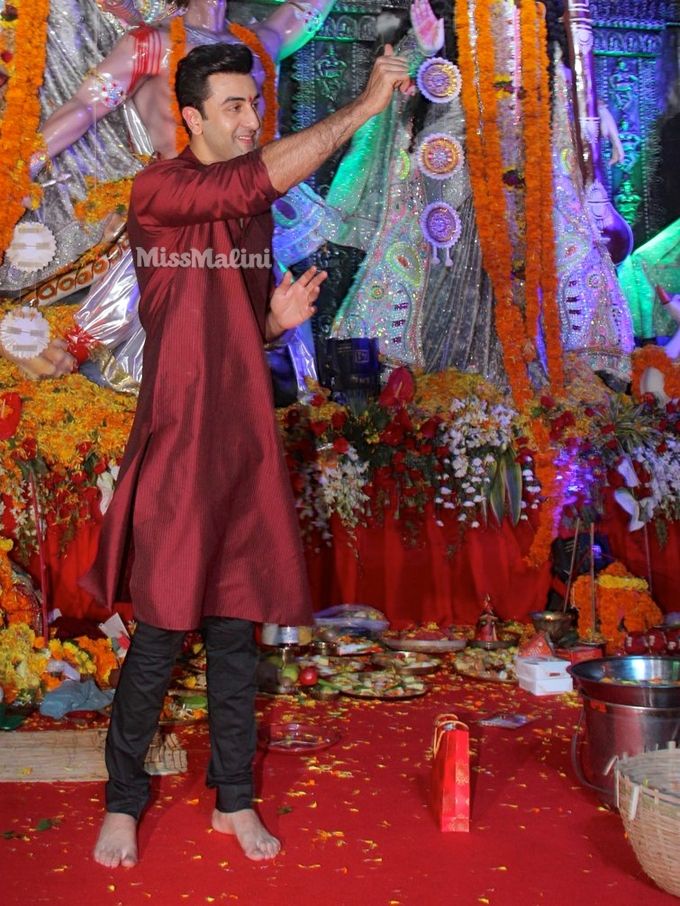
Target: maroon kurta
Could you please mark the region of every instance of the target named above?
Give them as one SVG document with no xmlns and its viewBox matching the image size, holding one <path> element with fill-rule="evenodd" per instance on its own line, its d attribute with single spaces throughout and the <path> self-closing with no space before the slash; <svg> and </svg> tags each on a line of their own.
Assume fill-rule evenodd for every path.
<svg viewBox="0 0 680 906">
<path fill-rule="evenodd" d="M 194 629 L 205 615 L 218 615 L 289 624 L 310 623 L 311 607 L 294 503 L 275 419 L 270 376 L 263 349 L 265 317 L 273 285 L 271 267 L 145 267 L 139 250 L 158 249 L 159 261 L 172 262 L 172 255 L 212 249 L 215 256 L 235 250 L 271 255 L 272 223 L 269 206 L 280 194 L 273 188 L 258 150 L 227 162 L 202 165 L 188 148 L 177 159 L 152 163 L 134 180 L 128 226 L 141 291 L 140 316 L 146 335 L 142 381 L 138 405 L 114 496 L 104 521 L 97 559 L 84 584 L 110 606 L 117 597 L 133 543 L 130 585 L 134 612 L 137 619 L 166 629 Z"/>
</svg>

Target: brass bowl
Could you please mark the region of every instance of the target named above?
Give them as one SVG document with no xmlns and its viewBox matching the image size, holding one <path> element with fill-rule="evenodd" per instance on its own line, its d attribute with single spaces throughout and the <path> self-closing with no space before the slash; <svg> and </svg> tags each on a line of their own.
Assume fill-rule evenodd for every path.
<svg viewBox="0 0 680 906">
<path fill-rule="evenodd" d="M 541 611 L 528 614 L 537 632 L 544 631 L 552 641 L 557 641 L 565 635 L 571 627 L 573 622 L 573 614 L 554 611 Z"/>
</svg>

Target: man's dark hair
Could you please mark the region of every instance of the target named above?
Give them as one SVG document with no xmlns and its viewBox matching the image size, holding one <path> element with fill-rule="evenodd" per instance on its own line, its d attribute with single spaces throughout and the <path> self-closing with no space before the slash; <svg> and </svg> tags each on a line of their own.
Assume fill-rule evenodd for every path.
<svg viewBox="0 0 680 906">
<path fill-rule="evenodd" d="M 210 94 L 208 79 L 211 75 L 220 73 L 231 74 L 250 74 L 253 66 L 253 56 L 249 48 L 241 44 L 214 44 L 197 46 L 178 63 L 175 80 L 175 90 L 180 111 L 187 106 L 195 108 L 203 115 L 203 104 Z M 190 132 L 185 122 L 185 129 Z"/>
</svg>

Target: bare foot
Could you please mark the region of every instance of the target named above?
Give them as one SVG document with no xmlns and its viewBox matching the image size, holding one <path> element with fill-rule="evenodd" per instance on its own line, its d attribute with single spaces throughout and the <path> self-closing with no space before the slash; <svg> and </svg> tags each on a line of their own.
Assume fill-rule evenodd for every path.
<svg viewBox="0 0 680 906">
<path fill-rule="evenodd" d="M 122 813 L 107 813 L 103 822 L 97 842 L 93 853 L 95 861 L 108 868 L 114 868 L 120 865 L 126 868 L 135 866 L 138 860 L 136 822 L 132 816 Z"/>
<path fill-rule="evenodd" d="M 230 813 L 221 812 L 215 809 L 212 816 L 212 828 L 221 833 L 235 835 L 245 854 L 249 859 L 257 861 L 259 860 L 274 859 L 281 849 L 280 841 L 269 833 L 263 825 L 253 809 L 245 809 Z"/>
</svg>

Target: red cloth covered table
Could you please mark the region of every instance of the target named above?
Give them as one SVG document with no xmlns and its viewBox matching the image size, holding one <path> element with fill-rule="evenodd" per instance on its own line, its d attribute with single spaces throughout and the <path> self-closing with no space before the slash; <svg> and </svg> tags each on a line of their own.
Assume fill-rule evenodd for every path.
<svg viewBox="0 0 680 906">
<path fill-rule="evenodd" d="M 531 611 L 544 608 L 550 583 L 550 564 L 534 570 L 525 565 L 523 558 L 530 545 L 533 531 L 529 523 L 474 529 L 461 535 L 454 516 L 440 529 L 432 517 L 425 520 L 423 530 L 411 540 L 404 541 L 403 524 L 388 515 L 384 524 L 357 528 L 353 542 L 337 519 L 332 524 L 334 540 L 332 546 L 307 546 L 307 561 L 314 605 L 317 610 L 337 603 L 365 603 L 380 608 L 397 625 L 415 621 L 434 621 L 442 623 L 474 623 L 485 595 L 489 594 L 500 617 L 522 619 Z M 91 564 L 98 539 L 99 523 L 86 521 L 67 545 L 61 545 L 58 528 L 49 529 L 46 547 L 51 588 L 49 606 L 59 608 L 64 615 L 100 619 L 107 613 L 77 586 L 77 580 Z M 680 574 L 680 523 L 671 523 L 666 544 L 662 549 L 652 526 L 648 533 L 650 548 L 654 598 L 664 611 L 677 609 L 677 585 Z M 628 533 L 626 515 L 612 503 L 598 530 L 608 534 L 612 551 L 634 573 L 646 578 L 647 570 L 643 532 Z M 37 554 L 31 561 L 31 571 L 37 581 L 40 574 Z"/>
</svg>

